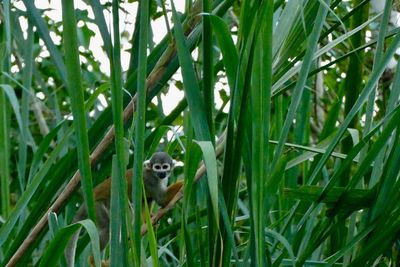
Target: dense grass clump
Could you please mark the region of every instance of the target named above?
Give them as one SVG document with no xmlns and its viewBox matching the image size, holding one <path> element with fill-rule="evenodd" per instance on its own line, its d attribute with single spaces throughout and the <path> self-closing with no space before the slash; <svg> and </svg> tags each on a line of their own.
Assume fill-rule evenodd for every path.
<svg viewBox="0 0 400 267">
<path fill-rule="evenodd" d="M 391 1 L 282 0 L 204 0 L 170 1 L 59 1 L 50 1 L 49 6 L 30 0 L 15 1 L 3 0 L 0 9 L 0 204 L 0 266 L 66 266 L 63 252 L 70 238 L 82 228 L 82 235 L 76 251 L 77 266 L 85 266 L 88 255 L 93 255 L 95 266 L 105 259 L 115 266 L 399 266 L 400 202 L 400 67 L 397 63 L 400 43 L 398 4 Z M 179 163 L 170 182 L 185 180 L 182 189 L 165 208 L 143 205 L 142 162 L 158 150 L 167 152 Z M 93 187 L 112 175 L 110 244 L 100 253 Z M 78 204 L 87 206 L 88 218 L 71 225 Z M 135 175 L 128 195 L 125 172 L 132 168 Z"/>
</svg>

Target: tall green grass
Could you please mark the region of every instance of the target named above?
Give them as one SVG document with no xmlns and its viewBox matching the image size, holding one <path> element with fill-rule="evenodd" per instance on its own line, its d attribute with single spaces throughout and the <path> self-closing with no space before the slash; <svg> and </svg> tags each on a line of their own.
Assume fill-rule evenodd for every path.
<svg viewBox="0 0 400 267">
<path fill-rule="evenodd" d="M 185 7 L 179 9 L 178 1 L 136 1 L 137 13 L 125 16 L 133 7 L 126 8 L 124 2 L 114 0 L 106 4 L 96 0 L 88 1 L 85 10 L 78 9 L 72 1 L 62 1 L 63 21 L 53 21 L 47 10 L 38 9 L 33 1 L 18 2 L 2 1 L 0 13 L 0 52 L 2 56 L 0 84 L 0 184 L 1 188 L 0 241 L 0 266 L 64 265 L 63 252 L 71 236 L 83 226 L 86 232 L 78 243 L 77 260 L 79 266 L 86 264 L 87 257 L 93 254 L 97 266 L 101 259 L 110 259 L 112 266 L 394 266 L 400 262 L 398 257 L 400 170 L 399 121 L 400 67 L 388 68 L 392 60 L 397 61 L 400 42 L 399 28 L 389 20 L 398 3 L 386 0 L 384 9 L 376 14 L 367 1 L 333 1 L 211 0 L 185 1 Z M 184 187 L 165 208 L 146 206 L 147 225 L 141 222 L 143 187 L 140 175 L 143 161 L 157 150 L 164 150 L 184 165 L 176 167 L 170 183 L 183 178 Z M 100 255 L 93 203 L 93 187 L 112 175 L 110 246 Z M 110 68 L 110 76 L 100 71 L 100 64 L 89 49 L 92 27 L 97 27 Z M 172 84 L 184 93 L 184 100 L 174 99 L 171 113 L 165 111 L 164 97 L 170 97 Z M 88 206 L 89 219 L 70 225 L 78 203 Z M 156 44 L 151 38 L 157 31 L 155 19 L 165 24 L 168 33 Z M 130 197 L 124 175 L 132 165 L 135 175 Z M 129 68 L 123 71 L 121 61 L 124 49 L 130 56 Z M 122 32 L 126 25 L 134 25 L 133 33 Z M 18 22 L 24 19 L 28 22 L 26 31 Z M 103 108 L 99 99 L 108 103 Z"/>
</svg>

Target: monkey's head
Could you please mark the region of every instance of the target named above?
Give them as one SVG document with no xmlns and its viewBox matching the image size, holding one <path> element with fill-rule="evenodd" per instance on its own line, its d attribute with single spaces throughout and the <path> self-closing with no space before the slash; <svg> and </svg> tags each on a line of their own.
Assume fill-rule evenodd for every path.
<svg viewBox="0 0 400 267">
<path fill-rule="evenodd" d="M 157 152 L 152 155 L 151 159 L 144 162 L 144 167 L 148 170 L 150 170 L 156 176 L 160 179 L 163 179 L 168 178 L 175 164 L 175 160 L 172 159 L 167 153 L 163 152 Z"/>
</svg>

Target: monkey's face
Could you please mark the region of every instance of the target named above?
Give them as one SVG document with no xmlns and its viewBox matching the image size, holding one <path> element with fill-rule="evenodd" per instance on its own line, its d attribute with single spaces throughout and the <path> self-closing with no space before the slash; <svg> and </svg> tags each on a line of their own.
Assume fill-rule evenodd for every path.
<svg viewBox="0 0 400 267">
<path fill-rule="evenodd" d="M 152 165 L 152 169 L 153 173 L 157 175 L 158 178 L 163 179 L 169 177 L 171 170 L 171 165 L 168 163 L 156 163 Z"/>
<path fill-rule="evenodd" d="M 167 153 L 161 152 L 156 152 L 151 158 L 151 159 L 144 162 L 145 166 L 147 169 L 152 171 L 153 175 L 154 175 L 160 179 L 164 179 L 169 177 L 172 170 L 174 166 L 174 161 Z"/>
</svg>

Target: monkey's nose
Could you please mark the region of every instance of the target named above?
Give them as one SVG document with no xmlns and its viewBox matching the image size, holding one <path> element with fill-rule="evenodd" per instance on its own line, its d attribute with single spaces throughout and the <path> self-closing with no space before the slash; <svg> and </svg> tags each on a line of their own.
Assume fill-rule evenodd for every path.
<svg viewBox="0 0 400 267">
<path fill-rule="evenodd" d="M 166 172 L 159 172 L 158 175 L 159 178 L 162 179 L 166 178 L 167 174 Z"/>
</svg>

